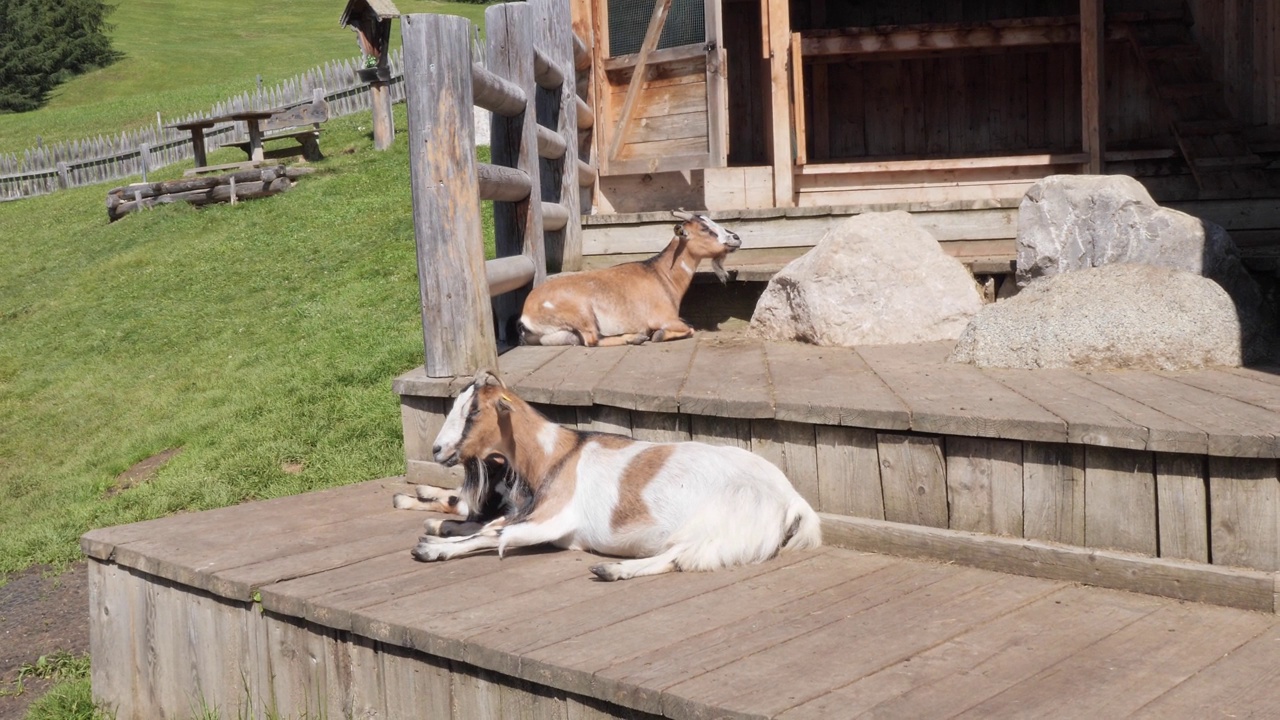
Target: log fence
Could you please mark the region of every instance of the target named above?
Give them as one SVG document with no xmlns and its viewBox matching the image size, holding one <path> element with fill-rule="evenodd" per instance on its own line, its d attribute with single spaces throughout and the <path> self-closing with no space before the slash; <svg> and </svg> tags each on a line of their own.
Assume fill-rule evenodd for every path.
<svg viewBox="0 0 1280 720">
<path fill-rule="evenodd" d="M 425 368 L 429 377 L 453 377 L 496 365 L 498 345 L 512 346 L 518 343 L 516 323 L 527 289 L 542 282 L 549 271 L 575 270 L 581 267 L 580 195 L 595 182 L 595 171 L 580 155 L 580 129 L 595 124 L 590 110 L 579 96 L 578 83 L 567 80 L 591 63 L 586 46 L 572 31 L 569 4 L 563 0 L 534 0 L 490 6 L 486 11 L 485 63 L 472 59 L 472 25 L 464 18 L 416 13 L 402 17 L 405 90 L 408 114 L 413 210 L 422 306 Z M 476 162 L 472 105 L 491 111 L 491 164 Z M 480 201 L 494 201 L 495 259 L 485 261 L 480 215 Z"/>
<path fill-rule="evenodd" d="M 164 127 L 157 125 L 107 136 L 44 145 L 18 153 L 0 154 L 0 202 L 51 193 L 59 190 L 141 175 L 145 178 L 150 171 L 193 158 L 193 149 L 189 133 Z M 171 119 L 170 124 L 247 110 L 285 107 L 313 101 L 318 90 L 329 105 L 331 118 L 369 110 L 372 102 L 369 85 L 358 77 L 359 61 L 352 59 L 327 63 L 275 86 L 236 96 L 217 104 L 207 113 L 194 113 L 180 119 Z M 227 123 L 205 130 L 206 148 L 211 149 L 247 140 L 248 132 L 244 123 Z M 389 91 L 392 103 L 404 102 L 402 53 L 391 54 Z"/>
</svg>

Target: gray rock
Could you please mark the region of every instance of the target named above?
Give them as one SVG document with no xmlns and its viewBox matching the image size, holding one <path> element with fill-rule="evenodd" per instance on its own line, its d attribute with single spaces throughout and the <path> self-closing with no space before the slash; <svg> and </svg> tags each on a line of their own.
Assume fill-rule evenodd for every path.
<svg viewBox="0 0 1280 720">
<path fill-rule="evenodd" d="M 958 261 L 944 253 L 935 239 L 903 211 L 884 213 L 865 213 L 848 219 L 833 227 L 809 252 L 788 264 L 771 280 L 757 304 L 750 326 L 756 335 L 770 339 L 797 340 L 822 345 L 894 344 L 956 339 L 983 303 L 971 275 Z"/>
<path fill-rule="evenodd" d="M 1271 322 L 1264 310 L 1262 293 L 1241 262 L 1239 252 L 1225 228 L 1173 209 L 1158 206 L 1139 182 L 1127 176 L 1056 175 L 1045 178 L 1029 188 L 1019 207 L 1016 276 L 1018 284 L 1023 287 L 1036 278 L 1116 263 L 1135 263 L 1180 269 L 1210 278 L 1223 287 L 1234 301 L 1246 335 L 1246 348 L 1251 356 L 1258 356 L 1262 336 L 1270 333 Z"/>
<path fill-rule="evenodd" d="M 960 337 L 950 359 L 983 367 L 1176 370 L 1215 366 L 1240 366 L 1242 358 L 1241 324 L 1233 301 L 1218 284 L 1200 275 L 1170 268 L 1132 264 L 1116 264 L 1034 280 L 1014 297 L 984 307 Z"/>
</svg>

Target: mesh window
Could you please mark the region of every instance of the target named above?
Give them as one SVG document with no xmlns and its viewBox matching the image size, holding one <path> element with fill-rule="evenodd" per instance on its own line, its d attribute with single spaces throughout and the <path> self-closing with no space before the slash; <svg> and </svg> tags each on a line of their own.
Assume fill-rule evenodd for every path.
<svg viewBox="0 0 1280 720">
<path fill-rule="evenodd" d="M 612 57 L 635 53 L 640 50 L 657 0 L 608 0 L 609 49 Z M 660 49 L 705 42 L 705 0 L 672 0 L 657 47 Z"/>
</svg>

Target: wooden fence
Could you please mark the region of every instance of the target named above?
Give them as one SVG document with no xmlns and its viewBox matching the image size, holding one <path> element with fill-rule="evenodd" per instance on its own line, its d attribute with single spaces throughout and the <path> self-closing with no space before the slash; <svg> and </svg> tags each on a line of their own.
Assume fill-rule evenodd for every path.
<svg viewBox="0 0 1280 720">
<path fill-rule="evenodd" d="M 45 194 L 62 189 L 129 177 L 192 158 L 193 150 L 189 134 L 158 125 L 124 132 L 117 136 L 103 136 L 42 146 L 16 154 L 0 154 L 0 201 Z M 274 108 L 312 101 L 318 88 L 330 106 L 331 116 L 342 116 L 368 110 L 371 106 L 369 86 L 357 77 L 360 62 L 352 59 L 327 63 L 273 87 L 263 88 L 231 98 L 214 106 L 209 113 L 195 113 L 182 118 L 170 118 L 169 123 L 183 122 L 210 115 L 215 116 L 248 109 Z M 210 148 L 247 140 L 245 123 L 226 123 L 205 131 L 206 145 Z M 402 53 L 396 51 L 390 58 L 391 74 L 390 91 L 392 103 L 404 101 Z"/>
<path fill-rule="evenodd" d="M 581 265 L 580 186 L 591 187 L 596 171 L 580 158 L 579 129 L 594 126 L 592 111 L 579 96 L 574 70 L 590 65 L 588 46 L 573 33 L 568 0 L 533 0 L 492 6 L 486 10 L 486 46 L 483 66 L 472 58 L 472 24 L 463 18 L 415 13 L 402 17 L 405 90 L 407 102 L 414 221 L 421 295 L 426 375 L 449 378 L 496 366 L 498 344 L 513 345 L 518 342 L 515 326 L 527 288 L 543 281 L 548 271 L 577 270 Z M 492 111 L 491 164 L 476 163 L 472 105 Z M 494 200 L 496 259 L 485 261 L 480 216 L 480 201 Z"/>
</svg>

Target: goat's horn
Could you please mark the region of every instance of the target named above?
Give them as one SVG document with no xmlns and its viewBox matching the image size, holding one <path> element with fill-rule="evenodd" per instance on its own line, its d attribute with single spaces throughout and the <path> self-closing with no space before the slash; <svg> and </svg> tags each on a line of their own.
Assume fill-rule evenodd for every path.
<svg viewBox="0 0 1280 720">
<path fill-rule="evenodd" d="M 477 385 L 497 385 L 505 388 L 505 383 L 494 373 L 487 369 L 480 369 L 475 376 L 474 381 Z"/>
<path fill-rule="evenodd" d="M 687 221 L 694 219 L 694 215 L 688 212 L 681 210 L 673 210 L 672 212 L 673 216 L 679 219 Z"/>
</svg>

